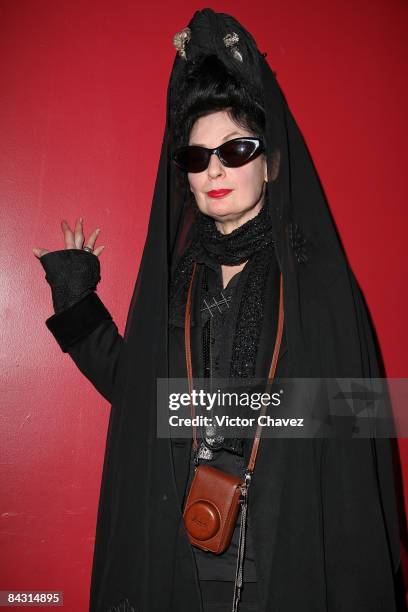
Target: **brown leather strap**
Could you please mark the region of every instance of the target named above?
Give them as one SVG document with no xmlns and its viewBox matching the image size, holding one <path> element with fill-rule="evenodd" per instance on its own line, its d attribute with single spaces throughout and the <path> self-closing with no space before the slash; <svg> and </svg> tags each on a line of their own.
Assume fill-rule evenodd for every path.
<svg viewBox="0 0 408 612">
<path fill-rule="evenodd" d="M 188 291 L 185 313 L 185 324 L 184 328 L 185 334 L 185 350 L 187 370 L 190 398 L 192 393 L 192 365 L 191 354 L 190 331 L 190 317 L 192 294 L 192 287 L 197 265 L 195 261 L 194 263 Z M 198 442 L 196 436 L 196 426 L 193 424 L 193 446 L 195 450 L 198 446 Z M 192 420 L 195 416 L 195 409 L 194 404 L 191 404 L 191 414 Z"/>
<path fill-rule="evenodd" d="M 188 291 L 185 313 L 185 353 L 190 396 L 191 396 L 193 383 L 192 376 L 191 343 L 190 338 L 191 303 L 192 301 L 192 288 L 197 266 L 196 261 L 194 263 Z M 277 330 L 274 349 L 268 377 L 267 389 L 269 389 L 273 382 L 276 370 L 283 332 L 284 317 L 283 294 L 283 276 L 280 272 L 280 285 L 279 310 Z M 262 426 L 258 425 L 253 444 L 250 458 L 248 463 L 247 470 L 251 472 L 254 470 L 255 463 L 262 431 Z M 193 445 L 194 449 L 198 448 L 198 443 L 196 435 L 196 426 L 193 424 Z M 191 404 L 191 417 L 195 418 L 195 409 L 194 404 Z M 261 414 L 263 416 L 266 411 L 266 405 L 263 406 Z"/>
</svg>

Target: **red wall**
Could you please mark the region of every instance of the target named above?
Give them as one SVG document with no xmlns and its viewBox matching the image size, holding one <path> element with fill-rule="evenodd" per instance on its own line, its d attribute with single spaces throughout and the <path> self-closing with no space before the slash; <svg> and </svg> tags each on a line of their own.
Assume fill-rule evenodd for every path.
<svg viewBox="0 0 408 612">
<path fill-rule="evenodd" d="M 41 265 L 31 250 L 35 245 L 52 251 L 64 247 L 60 221 L 63 217 L 73 224 L 76 217 L 83 215 L 86 235 L 98 226 L 102 229 L 97 244 L 107 246 L 101 256 L 102 280 L 98 291 L 122 332 L 143 247 L 164 125 L 166 88 L 175 52 L 171 39 L 203 5 L 183 2 L 138 4 L 132 1 L 4 0 L 0 6 L 0 192 L 2 217 L 0 246 L 2 343 L 1 348 L 1 501 L 0 543 L 2 551 L 0 589 L 64 590 L 66 612 L 87 610 L 95 524 L 109 406 L 61 351 L 43 322 L 52 314 L 51 296 Z M 211 3 L 212 9 L 232 14 L 253 33 L 276 74 L 312 153 L 352 265 L 365 294 L 379 336 L 389 377 L 407 377 L 404 281 L 407 260 L 405 242 L 407 159 L 406 107 L 407 5 L 401 0 L 315 1 L 291 0 L 277 3 L 233 1 Z M 408 501 L 408 445 L 404 439 L 399 444 Z"/>
</svg>

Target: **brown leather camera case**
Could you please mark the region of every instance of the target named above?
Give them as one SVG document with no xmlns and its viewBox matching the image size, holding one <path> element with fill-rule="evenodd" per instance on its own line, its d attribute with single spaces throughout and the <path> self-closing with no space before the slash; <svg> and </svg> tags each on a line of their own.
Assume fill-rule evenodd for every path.
<svg viewBox="0 0 408 612">
<path fill-rule="evenodd" d="M 216 468 L 206 465 L 200 465 L 196 468 L 195 475 L 186 502 L 183 517 L 191 544 L 203 549 L 218 554 L 224 551 L 229 546 L 236 523 L 243 480 Z"/>
</svg>

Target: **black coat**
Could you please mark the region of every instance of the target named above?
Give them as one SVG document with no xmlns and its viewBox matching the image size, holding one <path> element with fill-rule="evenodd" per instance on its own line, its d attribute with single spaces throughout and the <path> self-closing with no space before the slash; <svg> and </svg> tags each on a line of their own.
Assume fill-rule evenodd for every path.
<svg viewBox="0 0 408 612">
<path fill-rule="evenodd" d="M 260 612 L 272 610 L 314 612 L 392 612 L 397 609 L 392 558 L 389 544 L 390 526 L 395 525 L 393 499 L 384 500 L 378 480 L 375 445 L 372 439 L 349 440 L 309 439 L 275 439 L 263 437 L 261 441 L 253 480 L 251 484 L 249 520 L 253 538 L 261 601 Z M 144 520 L 140 532 L 146 540 L 141 543 L 148 556 L 145 560 L 146 573 L 135 577 L 134 589 L 124 592 L 118 581 L 117 601 L 110 606 L 90 602 L 92 611 L 137 609 L 138 592 L 147 592 L 144 611 L 198 612 L 202 610 L 195 561 L 182 521 L 182 504 L 189 472 L 190 440 L 156 440 L 156 459 L 161 469 L 150 472 L 157 478 L 153 483 L 154 498 L 148 512 L 132 517 L 124 515 L 122 508 L 117 529 L 126 529 L 126 520 Z M 109 402 L 115 396 L 115 386 L 122 384 L 116 377 L 117 364 L 124 351 L 124 340 L 96 293 L 91 293 L 69 309 L 48 319 L 48 326 L 79 368 Z M 270 277 L 257 364 L 267 372 L 271 358 L 277 318 L 276 278 Z M 169 356 L 172 377 L 186 377 L 184 346 L 184 329 L 182 323 L 169 328 Z M 198 369 L 200 326 L 194 323 L 199 320 L 193 305 L 192 329 L 193 371 Z M 285 332 L 276 377 L 290 376 Z M 140 463 L 127 466 L 136 485 L 147 478 L 141 456 Z M 96 565 L 97 545 L 101 546 L 102 534 L 96 544 L 93 580 L 107 569 Z M 124 471 L 119 480 L 128 486 L 130 475 Z M 123 551 L 128 563 L 132 563 L 133 550 Z M 111 414 L 108 439 L 111 435 L 113 421 L 121 415 Z M 377 441 L 382 444 L 388 458 L 388 440 Z M 246 462 L 250 451 L 246 445 Z"/>
</svg>

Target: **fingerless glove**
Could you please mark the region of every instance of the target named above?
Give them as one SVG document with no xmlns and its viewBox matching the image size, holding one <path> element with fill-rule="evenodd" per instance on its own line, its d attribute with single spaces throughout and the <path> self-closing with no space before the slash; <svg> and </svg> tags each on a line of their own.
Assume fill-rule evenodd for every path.
<svg viewBox="0 0 408 612">
<path fill-rule="evenodd" d="M 55 314 L 46 320 L 46 326 L 52 333 L 64 352 L 68 352 L 72 346 L 85 338 L 103 323 L 112 320 L 112 317 L 95 291 L 100 279 L 100 265 L 98 257 L 91 253 L 78 249 L 65 249 L 47 253 L 39 259 L 46 273 L 45 277 L 52 289 L 52 298 Z"/>
<path fill-rule="evenodd" d="M 64 249 L 47 253 L 39 259 L 46 273 L 45 277 L 51 288 L 53 305 L 55 314 L 61 312 L 67 309 L 74 304 L 96 289 L 96 287 L 100 280 L 100 265 L 99 258 L 93 254 L 81 249 Z"/>
</svg>

